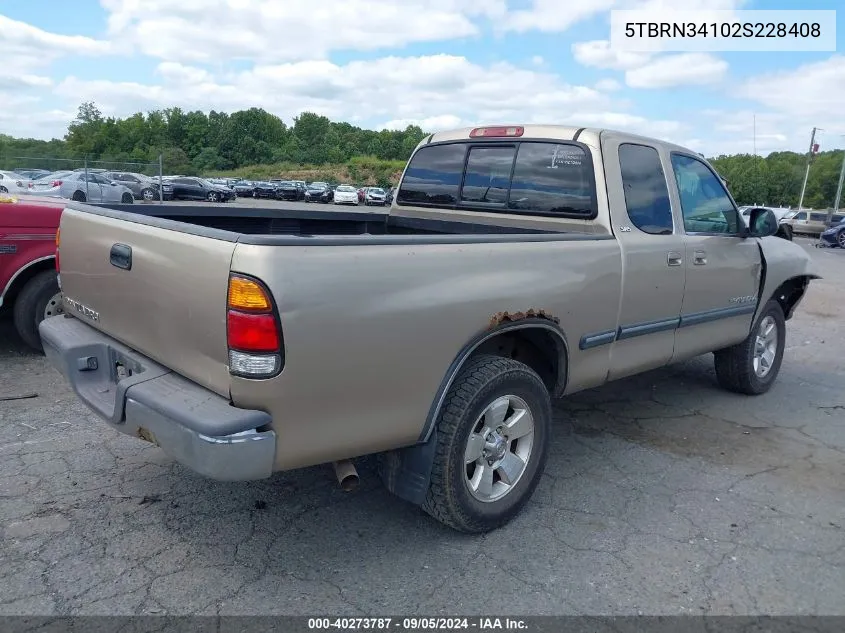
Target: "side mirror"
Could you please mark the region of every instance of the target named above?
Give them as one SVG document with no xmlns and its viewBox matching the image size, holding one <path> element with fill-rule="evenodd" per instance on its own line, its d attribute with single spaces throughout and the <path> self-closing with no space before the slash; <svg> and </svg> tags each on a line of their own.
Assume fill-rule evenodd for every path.
<svg viewBox="0 0 845 633">
<path fill-rule="evenodd" d="M 764 237 L 776 235 L 779 228 L 779 224 L 775 215 L 771 210 L 763 208 L 755 208 L 750 211 L 748 224 L 750 237 Z"/>
<path fill-rule="evenodd" d="M 115 181 L 111 181 L 110 184 L 112 186 L 118 186 L 118 183 Z"/>
</svg>

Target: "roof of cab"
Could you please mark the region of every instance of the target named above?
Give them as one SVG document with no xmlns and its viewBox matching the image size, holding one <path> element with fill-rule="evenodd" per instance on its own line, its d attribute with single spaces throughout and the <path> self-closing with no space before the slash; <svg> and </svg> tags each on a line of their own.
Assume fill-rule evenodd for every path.
<svg viewBox="0 0 845 633">
<path fill-rule="evenodd" d="M 600 146 L 601 135 L 608 135 L 630 141 L 637 141 L 652 144 L 658 143 L 668 148 L 691 153 L 692 150 L 660 139 L 638 135 L 627 132 L 604 128 L 582 127 L 571 125 L 525 124 L 493 124 L 480 126 L 461 128 L 437 132 L 423 139 L 419 146 L 434 142 L 440 142 L 464 140 L 477 140 L 470 137 L 471 131 L 480 127 L 524 127 L 523 135 L 513 138 L 548 139 L 567 140 L 571 141 L 575 139 L 589 146 L 596 147 Z"/>
</svg>

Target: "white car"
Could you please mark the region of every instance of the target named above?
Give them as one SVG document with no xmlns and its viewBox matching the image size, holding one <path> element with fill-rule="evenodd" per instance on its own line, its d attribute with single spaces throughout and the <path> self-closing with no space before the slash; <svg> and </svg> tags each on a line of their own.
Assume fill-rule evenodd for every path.
<svg viewBox="0 0 845 633">
<path fill-rule="evenodd" d="M 334 192 L 334 204 L 347 204 L 358 205 L 358 192 L 356 188 L 348 185 L 339 185 Z"/>
<path fill-rule="evenodd" d="M 31 180 L 15 172 L 0 170 L 0 194 L 23 194 L 30 193 L 31 189 Z"/>
</svg>

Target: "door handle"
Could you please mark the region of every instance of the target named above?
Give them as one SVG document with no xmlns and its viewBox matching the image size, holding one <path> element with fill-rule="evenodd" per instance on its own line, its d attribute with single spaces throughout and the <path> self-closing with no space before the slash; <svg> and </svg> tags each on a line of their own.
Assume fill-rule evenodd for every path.
<svg viewBox="0 0 845 633">
<path fill-rule="evenodd" d="M 683 261 L 682 255 L 678 252 L 670 251 L 667 257 L 667 262 L 669 266 L 678 266 L 682 265 Z"/>
<path fill-rule="evenodd" d="M 698 250 L 694 252 L 694 265 L 706 265 L 707 261 L 706 252 L 704 251 Z"/>
</svg>

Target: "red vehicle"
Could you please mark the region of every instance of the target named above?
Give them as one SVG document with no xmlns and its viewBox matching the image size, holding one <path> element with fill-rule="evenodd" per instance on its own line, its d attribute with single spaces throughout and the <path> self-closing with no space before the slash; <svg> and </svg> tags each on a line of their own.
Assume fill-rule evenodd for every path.
<svg viewBox="0 0 845 633">
<path fill-rule="evenodd" d="M 45 318 L 62 312 L 62 303 L 56 269 L 56 236 L 64 201 L 53 198 L 26 197 L 14 197 L 0 194 L 0 309 L 11 310 L 16 330 L 25 343 L 34 349 L 41 350 L 41 343 L 37 325 Z"/>
</svg>

